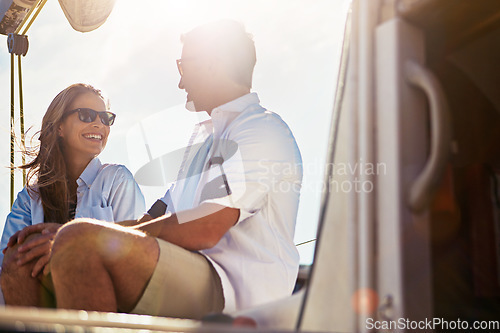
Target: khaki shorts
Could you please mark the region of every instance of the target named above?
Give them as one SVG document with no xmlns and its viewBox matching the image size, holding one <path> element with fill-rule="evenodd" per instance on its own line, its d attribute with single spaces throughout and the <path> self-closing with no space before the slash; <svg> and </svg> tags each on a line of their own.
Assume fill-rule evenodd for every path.
<svg viewBox="0 0 500 333">
<path fill-rule="evenodd" d="M 199 319 L 207 314 L 221 312 L 224 307 L 224 300 L 220 278 L 211 263 L 201 254 L 189 251 L 160 239 L 157 239 L 160 252 L 156 267 L 141 298 L 132 313 L 159 316 Z"/>
</svg>

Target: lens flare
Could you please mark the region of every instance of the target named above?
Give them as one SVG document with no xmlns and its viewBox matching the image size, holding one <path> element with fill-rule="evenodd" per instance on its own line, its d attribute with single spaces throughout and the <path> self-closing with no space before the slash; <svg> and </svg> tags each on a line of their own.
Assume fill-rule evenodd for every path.
<svg viewBox="0 0 500 333">
<path fill-rule="evenodd" d="M 373 289 L 367 288 L 363 288 L 358 290 L 351 296 L 351 304 L 353 309 L 356 313 L 361 314 L 367 315 L 372 314 L 376 311 L 378 304 L 378 295 Z"/>
</svg>

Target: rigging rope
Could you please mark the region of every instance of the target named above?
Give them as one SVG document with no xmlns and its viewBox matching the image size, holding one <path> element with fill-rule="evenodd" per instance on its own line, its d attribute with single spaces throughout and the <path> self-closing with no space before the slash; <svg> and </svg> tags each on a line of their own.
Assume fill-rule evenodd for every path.
<svg viewBox="0 0 500 333">
<path fill-rule="evenodd" d="M 11 170 L 10 179 L 10 201 L 12 206 L 14 199 L 14 53 L 11 53 L 11 115 L 10 124 L 11 130 L 10 153 L 10 166 Z"/>
<path fill-rule="evenodd" d="M 22 80 L 21 59 L 21 55 L 18 55 L 18 78 L 19 88 L 20 110 L 20 124 L 21 146 L 24 151 L 25 149 L 25 141 L 24 118 L 24 108 L 23 97 Z M 26 183 L 26 171 L 27 170 L 23 169 L 23 185 L 27 184 Z M 22 157 L 22 165 L 24 165 L 26 161 L 25 160 L 25 155 L 23 152 Z"/>
<path fill-rule="evenodd" d="M 10 167 L 11 171 L 10 178 L 10 204 L 12 208 L 14 201 L 14 173 L 15 153 L 14 149 L 15 137 L 14 121 L 15 123 L 14 100 L 15 96 L 14 89 L 15 84 L 14 71 L 14 55 L 18 55 L 18 79 L 19 87 L 20 121 L 21 143 L 23 151 L 25 148 L 24 111 L 22 82 L 21 55 L 26 56 L 29 46 L 28 37 L 25 35 L 31 26 L 45 4 L 48 0 L 38 0 L 36 4 L 32 6 L 20 24 L 16 29 L 14 33 L 9 33 L 7 42 L 9 52 L 11 55 L 11 130 L 10 155 Z M 23 169 L 23 185 L 26 185 L 26 173 Z M 29 19 L 29 22 L 20 35 L 19 32 Z M 25 165 L 25 155 L 22 153 L 22 164 Z M 31 15 L 36 7 L 36 11 L 31 17 Z"/>
<path fill-rule="evenodd" d="M 294 245 L 297 247 L 310 243 L 315 242 L 316 240 L 316 238 L 313 239 L 311 239 Z"/>
<path fill-rule="evenodd" d="M 18 35 L 14 33 L 10 33 L 7 40 L 9 52 L 11 53 L 11 111 L 10 128 L 11 132 L 10 149 L 10 167 L 11 171 L 10 178 L 10 204 L 12 208 L 14 200 L 14 175 L 15 153 L 14 149 L 15 147 L 15 105 L 14 101 L 15 97 L 14 89 L 15 83 L 14 67 L 15 55 L 18 55 L 18 78 L 19 88 L 20 110 L 20 121 L 21 141 L 22 149 L 24 149 L 25 140 L 24 137 L 24 108 L 23 99 L 22 80 L 21 57 L 26 55 L 29 45 L 27 36 L 23 35 Z M 23 170 L 23 185 L 25 184 L 26 178 L 26 174 Z M 25 161 L 24 153 L 22 159 L 23 165 Z"/>
</svg>

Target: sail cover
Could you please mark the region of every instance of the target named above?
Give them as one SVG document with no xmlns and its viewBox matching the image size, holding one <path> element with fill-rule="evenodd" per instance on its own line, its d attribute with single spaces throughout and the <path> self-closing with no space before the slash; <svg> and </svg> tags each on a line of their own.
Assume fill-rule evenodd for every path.
<svg viewBox="0 0 500 333">
<path fill-rule="evenodd" d="M 104 23 L 110 14 L 114 6 L 115 0 L 59 0 L 60 5 L 68 21 L 74 29 L 80 32 L 88 32 L 96 29 Z"/>
</svg>

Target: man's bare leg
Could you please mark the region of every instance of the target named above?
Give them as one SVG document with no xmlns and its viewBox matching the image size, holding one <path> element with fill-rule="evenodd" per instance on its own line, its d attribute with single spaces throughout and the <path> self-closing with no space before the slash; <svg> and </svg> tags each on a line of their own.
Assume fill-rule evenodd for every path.
<svg viewBox="0 0 500 333">
<path fill-rule="evenodd" d="M 114 312 L 118 311 L 131 312 L 139 300 L 156 266 L 159 254 L 159 248 L 156 240 L 143 234 L 118 225 L 80 220 L 65 225 L 58 231 L 52 248 L 51 267 L 52 277 L 56 294 L 58 308 L 89 310 Z"/>
<path fill-rule="evenodd" d="M 52 290 L 47 289 L 50 283 L 41 283 L 51 278 L 42 274 L 38 277 L 31 276 L 36 259 L 20 267 L 17 263 L 17 258 L 19 243 L 13 247 L 7 249 L 2 265 L 2 273 L 0 276 L 0 281 L 6 305 L 46 307 L 55 307 L 55 301 Z M 26 242 L 37 237 L 37 234 L 32 234 L 24 241 Z"/>
</svg>

